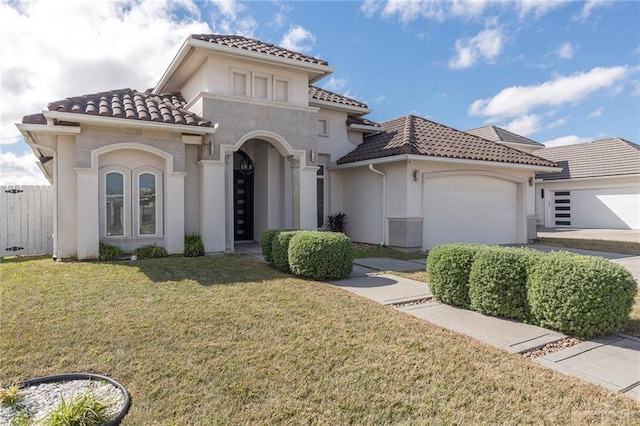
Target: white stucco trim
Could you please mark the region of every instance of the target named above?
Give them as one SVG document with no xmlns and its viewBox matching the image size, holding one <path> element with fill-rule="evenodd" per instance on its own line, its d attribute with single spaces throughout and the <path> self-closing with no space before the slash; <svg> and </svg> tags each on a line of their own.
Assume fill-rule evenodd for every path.
<svg viewBox="0 0 640 426">
<path fill-rule="evenodd" d="M 487 161 L 460 159 L 447 158 L 409 154 L 399 155 L 350 163 L 339 165 L 332 165 L 328 168 L 335 170 L 362 167 L 368 167 L 369 164 L 382 164 L 406 161 L 416 161 L 433 162 L 455 164 L 477 166 L 483 166 L 510 169 L 557 172 L 561 171 L 562 167 L 554 167 L 526 165 L 511 163 L 506 163 Z"/>
<path fill-rule="evenodd" d="M 224 144 L 220 146 L 221 154 L 221 158 L 224 158 L 224 154 L 228 152 L 235 152 L 241 149 L 242 145 L 246 142 L 253 139 L 258 139 L 266 141 L 273 145 L 283 157 L 287 157 L 292 156 L 301 161 L 301 167 L 306 167 L 306 151 L 294 149 L 288 141 L 278 134 L 265 130 L 255 130 L 244 135 L 234 144 Z"/>
<path fill-rule="evenodd" d="M 337 110 L 342 111 L 346 111 L 361 114 L 367 114 L 373 111 L 368 108 L 364 108 L 355 106 L 339 104 L 334 102 L 325 101 L 309 98 L 309 105 L 312 106 L 314 105 L 323 108 Z"/>
<path fill-rule="evenodd" d="M 535 180 L 536 184 L 540 185 L 545 184 L 556 184 L 581 182 L 600 181 L 608 181 L 622 179 L 640 179 L 640 174 L 625 174 L 623 175 L 597 176 L 592 177 L 572 178 L 560 179 L 546 180 L 543 178 L 536 178 Z"/>
<path fill-rule="evenodd" d="M 15 123 L 16 126 L 23 135 L 26 136 L 26 132 L 42 133 L 59 134 L 80 134 L 82 129 L 78 126 L 49 125 L 41 124 L 27 124 Z"/>
<path fill-rule="evenodd" d="M 145 151 L 165 159 L 166 163 L 166 173 L 169 175 L 174 173 L 173 166 L 173 156 L 170 154 L 164 151 L 149 145 L 144 144 L 124 142 L 125 143 L 118 143 L 105 146 L 91 151 L 91 169 L 98 170 L 99 164 L 99 156 L 106 153 L 113 151 L 131 149 Z"/>
<path fill-rule="evenodd" d="M 279 101 L 274 101 L 265 99 L 246 97 L 248 96 L 233 95 L 221 93 L 214 93 L 201 91 L 184 107 L 187 109 L 201 99 L 212 99 L 236 102 L 254 105 L 266 106 L 272 108 L 279 108 L 307 112 L 318 113 L 319 108 Z"/>
<path fill-rule="evenodd" d="M 150 129 L 161 130 L 176 133 L 181 133 L 203 135 L 216 133 L 217 129 L 215 126 L 210 127 L 181 125 L 150 121 L 145 121 L 122 118 L 95 116 L 83 114 L 52 111 L 42 111 L 47 119 L 58 119 L 58 120 L 103 126 L 127 128 Z"/>
</svg>

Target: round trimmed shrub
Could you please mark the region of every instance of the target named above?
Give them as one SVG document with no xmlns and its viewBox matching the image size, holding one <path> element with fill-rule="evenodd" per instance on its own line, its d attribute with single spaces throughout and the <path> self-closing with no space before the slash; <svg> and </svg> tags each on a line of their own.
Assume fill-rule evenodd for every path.
<svg viewBox="0 0 640 426">
<path fill-rule="evenodd" d="M 262 232 L 260 238 L 259 245 L 260 243 L 261 250 L 264 260 L 268 263 L 273 264 L 272 253 L 272 242 L 274 237 L 277 233 L 283 231 L 278 229 L 267 229 Z"/>
<path fill-rule="evenodd" d="M 637 289 L 637 285 L 631 273 L 620 265 L 615 264 L 603 258 L 586 256 L 580 256 L 565 252 L 552 252 L 541 258 L 531 272 L 528 282 L 528 298 L 530 307 L 537 324 L 563 332 L 588 338 L 620 331 L 628 321 Z"/>
<path fill-rule="evenodd" d="M 288 259 L 289 242 L 294 235 L 301 231 L 279 231 L 273 236 L 272 241 L 271 256 L 273 265 L 279 270 L 285 272 L 290 272 L 289 260 Z"/>
<path fill-rule="evenodd" d="M 486 248 L 486 246 L 471 244 L 450 244 L 437 246 L 429 251 L 426 268 L 429 281 L 429 288 L 436 299 L 442 302 L 449 304 L 467 308 L 469 307 L 469 276 L 476 254 Z"/>
<path fill-rule="evenodd" d="M 477 253 L 469 277 L 469 294 L 470 308 L 483 314 L 510 318 L 522 321 L 532 321 L 527 299 L 527 280 L 528 272 L 531 268 L 542 256 L 540 252 L 529 249 L 525 249 L 491 246 Z"/>
<path fill-rule="evenodd" d="M 351 272 L 353 267 L 353 250 L 351 241 L 344 233 L 333 232 L 299 231 L 291 239 L 289 245 L 289 263 L 291 272 L 297 275 L 318 280 L 346 278 Z"/>
</svg>

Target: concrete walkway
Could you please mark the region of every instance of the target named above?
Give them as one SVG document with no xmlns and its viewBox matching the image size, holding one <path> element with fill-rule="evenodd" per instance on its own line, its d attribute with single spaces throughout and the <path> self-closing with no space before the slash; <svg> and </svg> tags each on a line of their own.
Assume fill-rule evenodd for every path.
<svg viewBox="0 0 640 426">
<path fill-rule="evenodd" d="M 625 394 L 640 401 L 640 339 L 629 336 L 616 334 L 588 341 L 535 359 L 535 362 L 558 371 Z M 457 308 L 433 301 L 411 305 L 399 306 L 400 310 L 444 328 L 450 329 L 511 353 L 524 353 L 564 339 L 566 335 L 539 327 L 505 319 L 485 316 L 475 312 Z M 391 275 L 381 271 L 416 271 L 425 269 L 426 260 L 406 261 L 383 258 L 355 259 L 353 273 L 347 279 L 331 282 L 336 286 L 384 305 L 397 305 L 428 298 L 432 295 L 426 283 Z"/>
</svg>

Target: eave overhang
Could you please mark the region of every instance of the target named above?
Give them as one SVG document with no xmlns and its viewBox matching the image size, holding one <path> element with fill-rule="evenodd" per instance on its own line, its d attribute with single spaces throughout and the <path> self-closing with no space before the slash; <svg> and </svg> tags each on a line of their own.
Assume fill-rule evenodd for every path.
<svg viewBox="0 0 640 426">
<path fill-rule="evenodd" d="M 344 111 L 352 113 L 359 115 L 363 115 L 368 114 L 372 112 L 372 110 L 368 108 L 364 108 L 348 105 L 341 104 L 333 102 L 319 100 L 310 98 L 309 101 L 309 105 L 327 109 L 331 109 L 335 110 Z"/>
<path fill-rule="evenodd" d="M 174 124 L 159 122 L 127 119 L 110 117 L 105 117 L 82 114 L 51 111 L 42 111 L 47 119 L 56 119 L 61 121 L 74 122 L 82 124 L 90 124 L 100 126 L 114 126 L 137 129 L 160 130 L 176 133 L 201 135 L 214 134 L 217 130 L 217 126 L 194 126 Z"/>
<path fill-rule="evenodd" d="M 433 162 L 453 164 L 483 166 L 533 171 L 558 172 L 563 169 L 560 167 L 555 167 L 541 166 L 501 162 L 478 160 L 461 159 L 441 157 L 417 155 L 413 154 L 401 154 L 392 156 L 360 161 L 338 165 L 338 164 L 331 165 L 327 168 L 336 170 L 362 167 L 366 167 L 370 164 L 380 164 L 409 161 L 424 162 Z"/>
</svg>

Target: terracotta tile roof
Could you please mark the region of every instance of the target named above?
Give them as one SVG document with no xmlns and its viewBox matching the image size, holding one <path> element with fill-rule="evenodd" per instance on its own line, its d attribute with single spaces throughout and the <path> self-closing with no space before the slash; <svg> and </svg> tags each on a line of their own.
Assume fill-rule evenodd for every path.
<svg viewBox="0 0 640 426">
<path fill-rule="evenodd" d="M 309 88 L 309 94 L 310 98 L 315 100 L 329 102 L 347 106 L 351 106 L 364 109 L 368 109 L 368 106 L 366 104 L 345 96 L 337 94 L 328 90 L 315 86 L 311 85 Z"/>
<path fill-rule="evenodd" d="M 537 152 L 536 154 L 549 160 L 557 162 L 564 169 L 560 172 L 554 173 L 539 173 L 537 177 L 546 180 L 615 176 L 633 174 L 640 174 L 640 146 L 621 138 L 608 138 L 585 143 L 546 148 Z"/>
<path fill-rule="evenodd" d="M 131 89 L 121 89 L 68 98 L 48 104 L 48 110 L 53 111 L 116 118 L 156 122 L 170 124 L 203 127 L 211 127 L 211 122 L 184 109 L 186 102 L 180 93 L 173 93 L 158 95 L 145 92 L 141 92 Z M 23 124 L 41 124 L 44 117 L 41 113 L 23 117 Z"/>
<path fill-rule="evenodd" d="M 350 124 L 360 125 L 383 128 L 382 127 L 379 123 L 378 123 L 360 116 L 359 117 L 349 116 L 348 117 L 346 123 L 348 127 Z"/>
<path fill-rule="evenodd" d="M 410 115 L 380 123 L 386 131 L 365 137 L 363 143 L 350 153 L 338 160 L 337 164 L 342 164 L 407 154 L 458 159 L 485 161 L 547 167 L 556 166 L 553 162 L 538 157 L 446 126 L 414 115 Z"/>
<path fill-rule="evenodd" d="M 192 34 L 189 38 L 216 44 L 222 46 L 230 47 L 273 56 L 319 65 L 327 66 L 328 62 L 323 60 L 292 51 L 272 44 L 249 38 L 237 35 L 200 34 Z"/>
<path fill-rule="evenodd" d="M 497 126 L 490 125 L 467 130 L 466 132 L 491 141 L 498 142 L 504 142 L 541 147 L 541 148 L 545 146 L 540 143 Z"/>
</svg>

